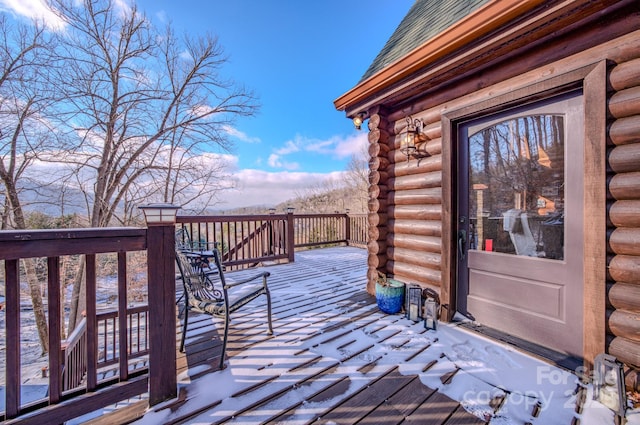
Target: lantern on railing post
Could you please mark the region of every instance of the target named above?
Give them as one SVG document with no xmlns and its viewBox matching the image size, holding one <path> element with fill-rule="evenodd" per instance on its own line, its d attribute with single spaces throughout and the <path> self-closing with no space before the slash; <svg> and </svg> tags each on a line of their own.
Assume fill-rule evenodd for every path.
<svg viewBox="0 0 640 425">
<path fill-rule="evenodd" d="M 152 406 L 177 396 L 177 385 L 175 343 L 176 316 L 175 311 L 175 227 L 177 211 L 180 207 L 170 204 L 160 204 L 156 203 L 138 207 L 143 211 L 147 225 L 147 270 L 149 317 L 149 404 Z"/>
<path fill-rule="evenodd" d="M 610 409 L 621 418 L 625 417 L 627 404 L 626 393 L 623 369 L 623 364 L 613 356 L 603 353 L 596 356 L 594 363 L 594 368 L 593 383 L 594 389 L 593 398 Z"/>
<path fill-rule="evenodd" d="M 163 226 L 170 225 L 175 225 L 177 212 L 180 207 L 167 203 L 151 203 L 153 204 L 144 205 L 139 207 L 143 212 L 147 226 L 155 226 L 159 225 Z"/>
</svg>

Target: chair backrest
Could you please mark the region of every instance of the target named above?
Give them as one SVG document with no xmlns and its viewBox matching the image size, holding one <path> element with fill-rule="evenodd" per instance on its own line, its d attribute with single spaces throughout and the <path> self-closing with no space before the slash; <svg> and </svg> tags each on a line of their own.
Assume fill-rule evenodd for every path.
<svg viewBox="0 0 640 425">
<path fill-rule="evenodd" d="M 197 228 L 195 229 L 196 237 L 194 240 L 194 235 L 192 235 L 186 227 L 178 227 L 175 232 L 175 238 L 176 248 L 185 251 L 201 251 L 208 250 L 210 245 L 213 243 L 209 243 L 206 238 L 203 234 L 198 234 Z"/>
<path fill-rule="evenodd" d="M 188 251 L 194 249 L 192 240 L 190 235 L 187 229 L 183 227 L 178 227 L 175 232 L 175 238 L 176 250 L 183 251 Z"/>
<path fill-rule="evenodd" d="M 182 280 L 185 293 L 190 300 L 194 299 L 199 301 L 204 300 L 213 300 L 220 301 L 224 298 L 223 293 L 224 283 L 222 275 L 220 289 L 216 288 L 215 277 L 213 273 L 208 273 L 202 269 L 197 257 L 192 258 L 188 257 L 185 253 L 180 250 L 176 250 L 176 261 Z"/>
<path fill-rule="evenodd" d="M 216 246 L 212 251 L 213 255 L 213 261 L 220 279 L 223 289 L 226 285 L 226 283 L 224 273 L 224 266 L 222 265 L 220 252 Z"/>
</svg>

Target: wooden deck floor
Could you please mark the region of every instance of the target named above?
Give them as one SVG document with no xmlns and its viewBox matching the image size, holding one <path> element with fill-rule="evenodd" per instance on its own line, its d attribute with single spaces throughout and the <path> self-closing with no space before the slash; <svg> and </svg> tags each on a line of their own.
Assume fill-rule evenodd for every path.
<svg viewBox="0 0 640 425">
<path fill-rule="evenodd" d="M 429 349 L 431 340 L 421 324 L 412 325 L 400 315 L 387 315 L 379 311 L 374 298 L 363 291 L 366 272 L 366 251 L 353 248 L 330 248 L 296 254 L 296 263 L 270 267 L 269 285 L 272 293 L 274 335 L 266 335 L 266 312 L 264 298 L 256 300 L 233 316 L 225 370 L 218 371 L 221 323 L 203 315 L 191 315 L 185 353 L 178 353 L 179 398 L 157 409 L 148 423 L 161 419 L 163 423 L 225 423 L 248 424 L 271 423 L 296 424 L 313 423 L 347 424 L 478 424 L 484 422 L 467 412 L 456 402 L 423 384 L 417 375 L 401 374 L 400 366 L 403 362 L 414 361 Z M 446 382 L 455 374 L 456 369 L 442 371 L 441 381 Z M 434 361 L 423 364 L 423 371 L 433 367 Z"/>
</svg>

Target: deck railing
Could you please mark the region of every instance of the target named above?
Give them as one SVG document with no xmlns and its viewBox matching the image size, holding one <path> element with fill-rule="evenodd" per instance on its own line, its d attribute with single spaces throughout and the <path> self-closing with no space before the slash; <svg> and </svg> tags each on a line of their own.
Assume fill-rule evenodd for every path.
<svg viewBox="0 0 640 425">
<path fill-rule="evenodd" d="M 294 261 L 296 249 L 344 244 L 362 246 L 366 245 L 367 235 L 366 214 L 349 215 L 345 214 L 290 214 L 215 216 L 178 216 L 177 223 L 184 228 L 198 249 L 206 250 L 217 244 L 222 253 L 223 261 L 228 269 L 234 269 L 250 267 L 263 263 L 283 260 Z"/>
<path fill-rule="evenodd" d="M 145 229 L 124 228 L 0 231 L 0 261 L 4 261 L 5 295 L 5 354 L 4 412 L 0 412 L 0 421 L 16 424 L 60 423 L 103 408 L 123 400 L 147 394 L 151 405 L 177 396 L 176 357 L 175 243 L 176 227 L 188 229 L 192 238 L 204 249 L 214 243 L 221 245 L 225 266 L 232 268 L 248 267 L 268 261 L 294 260 L 295 250 L 315 246 L 346 244 L 363 245 L 366 241 L 366 215 L 348 216 L 344 214 L 313 215 L 275 215 L 178 217 L 176 226 L 158 224 Z M 21 283 L 24 279 L 23 263 L 32 259 L 45 259 L 44 297 L 48 334 L 47 396 L 37 400 L 22 400 L 23 386 L 21 351 Z M 86 319 L 65 341 L 60 334 L 64 324 L 61 294 L 62 276 L 61 260 L 67 256 L 84 258 Z M 97 291 L 99 260 L 104 253 L 117 258 L 117 306 L 109 311 L 99 311 Z M 128 254 L 146 251 L 147 304 L 132 306 L 128 304 L 128 286 L 133 274 L 128 259 Z"/>
<path fill-rule="evenodd" d="M 349 215 L 348 225 L 349 229 L 348 243 L 352 246 L 357 246 L 362 248 L 366 248 L 368 240 L 368 216 L 365 214 L 357 214 L 353 215 Z"/>
<path fill-rule="evenodd" d="M 135 362 L 144 364 L 149 351 L 149 336 L 148 332 L 149 324 L 149 308 L 147 304 L 126 309 L 126 322 L 125 329 L 128 336 L 124 340 L 120 338 L 120 329 L 122 326 L 117 309 L 100 312 L 97 316 L 98 342 L 98 367 L 103 369 L 103 375 L 106 375 L 104 368 L 119 364 L 124 358 L 120 356 L 120 352 L 127 352 L 126 358 L 130 363 Z M 126 347 L 123 351 L 123 346 Z"/>
<path fill-rule="evenodd" d="M 127 305 L 128 270 L 127 253 L 146 250 L 151 231 L 147 229 L 74 229 L 38 231 L 0 231 L 0 259 L 4 260 L 5 292 L 5 390 L 4 411 L 0 415 L 0 420 L 15 423 L 61 423 L 120 401 L 148 393 L 150 398 L 163 399 L 173 397 L 175 393 L 157 395 L 157 390 L 150 386 L 151 374 L 146 365 L 133 371 L 130 365 L 143 356 L 159 359 L 156 364 L 165 361 L 152 350 L 160 350 L 163 344 L 159 338 L 153 338 L 153 326 L 147 316 L 151 314 L 168 326 L 175 322 L 175 297 L 167 302 L 174 308 L 163 317 L 159 312 L 151 312 L 148 305 L 132 308 Z M 35 400 L 22 400 L 23 388 L 23 363 L 21 359 L 21 282 L 24 278 L 20 262 L 46 257 L 46 292 L 43 297 L 48 330 L 48 372 L 46 397 Z M 61 295 L 61 259 L 66 256 L 84 256 L 85 271 L 86 317 L 67 340 L 63 340 L 60 331 L 64 325 Z M 113 254 L 117 261 L 118 304 L 116 310 L 98 314 L 97 291 L 99 259 L 102 254 Z M 148 297 L 159 290 L 166 294 L 160 278 L 152 279 L 149 271 Z M 175 348 L 175 325 L 171 332 L 172 340 L 165 344 Z M 162 243 L 156 243 L 156 248 L 148 250 L 148 256 L 162 249 Z M 164 244 L 173 248 L 173 239 L 169 238 Z M 168 278 L 175 285 L 175 271 Z M 104 373 L 107 367 L 117 372 L 111 374 Z M 173 257 L 165 258 L 172 266 Z M 173 254 L 173 249 L 165 251 Z"/>
<path fill-rule="evenodd" d="M 126 334 L 126 350 L 122 350 L 119 315 L 118 310 L 109 310 L 98 313 L 96 317 L 97 325 L 97 343 L 98 355 L 97 359 L 98 383 L 103 384 L 111 378 L 119 374 L 120 367 L 128 368 L 129 373 L 134 372 L 138 375 L 146 371 L 149 351 L 149 336 L 148 331 L 149 325 L 148 304 L 127 309 Z M 61 353 L 63 392 L 83 386 L 86 382 L 88 369 L 87 360 L 87 321 L 85 317 L 66 340 L 62 342 Z M 129 362 L 128 366 L 119 364 L 121 360 Z M 120 352 L 124 352 L 126 356 L 120 356 Z"/>
<path fill-rule="evenodd" d="M 290 256 L 293 252 L 289 238 L 292 234 L 289 228 L 292 222 L 288 219 L 290 215 L 259 215 L 245 216 L 235 215 L 233 216 L 178 216 L 177 225 L 183 227 L 197 249 L 208 250 L 217 244 L 222 254 L 222 260 L 227 268 L 232 269 L 251 267 L 263 262 L 286 259 L 293 260 Z"/>
</svg>

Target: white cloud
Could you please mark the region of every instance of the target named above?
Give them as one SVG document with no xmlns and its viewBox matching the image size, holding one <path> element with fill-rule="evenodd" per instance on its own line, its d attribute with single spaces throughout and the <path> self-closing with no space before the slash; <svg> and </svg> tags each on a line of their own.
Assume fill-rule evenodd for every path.
<svg viewBox="0 0 640 425">
<path fill-rule="evenodd" d="M 161 10 L 157 12 L 156 11 L 155 15 L 158 20 L 162 23 L 167 23 L 169 20 L 167 13 L 165 10 Z"/>
<path fill-rule="evenodd" d="M 306 151 L 329 155 L 333 158 L 344 159 L 356 154 L 362 153 L 368 142 L 366 133 L 357 133 L 346 137 L 340 136 L 336 136 L 324 141 L 317 141 L 308 144 L 305 148 Z"/>
<path fill-rule="evenodd" d="M 280 159 L 279 155 L 275 154 L 271 154 L 268 159 L 268 165 L 272 167 L 279 167 L 280 165 Z"/>
<path fill-rule="evenodd" d="M 251 143 L 259 143 L 261 142 L 260 138 L 248 136 L 247 134 L 235 128 L 228 125 L 223 126 L 223 131 L 229 135 L 244 142 Z"/>
<path fill-rule="evenodd" d="M 318 173 L 290 172 L 286 171 L 278 172 L 270 172 L 252 169 L 245 169 L 233 174 L 237 184 L 236 189 L 223 191 L 218 198 L 224 203 L 218 206 L 223 209 L 229 209 L 264 205 L 271 206 L 290 200 L 295 199 L 298 194 L 311 187 L 317 186 L 319 182 L 330 180 L 335 181 L 341 181 L 345 172 Z"/>
<path fill-rule="evenodd" d="M 31 19 L 43 20 L 48 27 L 57 30 L 61 30 L 66 27 L 66 23 L 47 6 L 44 0 L 0 0 L 0 8 Z"/>
<path fill-rule="evenodd" d="M 362 132 L 345 137 L 341 136 L 335 136 L 325 140 L 315 139 L 309 139 L 298 135 L 292 140 L 287 141 L 282 147 L 273 150 L 273 153 L 269 159 L 269 165 L 275 168 L 283 168 L 291 170 L 291 163 L 284 160 L 284 156 L 298 153 L 303 151 L 319 155 L 327 156 L 333 159 L 346 159 L 353 155 L 357 155 L 363 152 L 368 142 L 366 133 Z"/>
<path fill-rule="evenodd" d="M 311 152 L 330 155 L 333 153 L 334 147 L 334 141 L 330 139 L 325 141 L 315 141 L 308 144 L 305 148 L 306 151 Z"/>
<path fill-rule="evenodd" d="M 298 145 L 299 141 L 297 137 L 295 141 L 291 141 L 291 140 L 286 142 L 284 147 L 275 150 L 275 153 L 279 155 L 285 155 L 301 151 Z"/>
<path fill-rule="evenodd" d="M 368 144 L 368 137 L 366 132 L 361 132 L 354 135 L 344 138 L 338 138 L 336 141 L 334 153 L 336 157 L 341 158 L 347 158 L 356 155 L 366 152 L 366 148 Z"/>
<path fill-rule="evenodd" d="M 282 161 L 281 156 L 276 154 L 271 154 L 268 159 L 268 165 L 273 168 L 280 168 L 292 171 L 300 168 L 299 164 L 295 162 L 290 162 Z"/>
<path fill-rule="evenodd" d="M 43 21 L 47 27 L 57 31 L 63 31 L 67 25 L 65 21 L 53 10 L 47 5 L 46 0 L 0 0 L 0 10 L 5 10 L 30 19 L 35 19 Z M 115 0 L 114 3 L 116 9 L 123 15 L 129 15 L 132 10 L 129 0 Z"/>
</svg>

